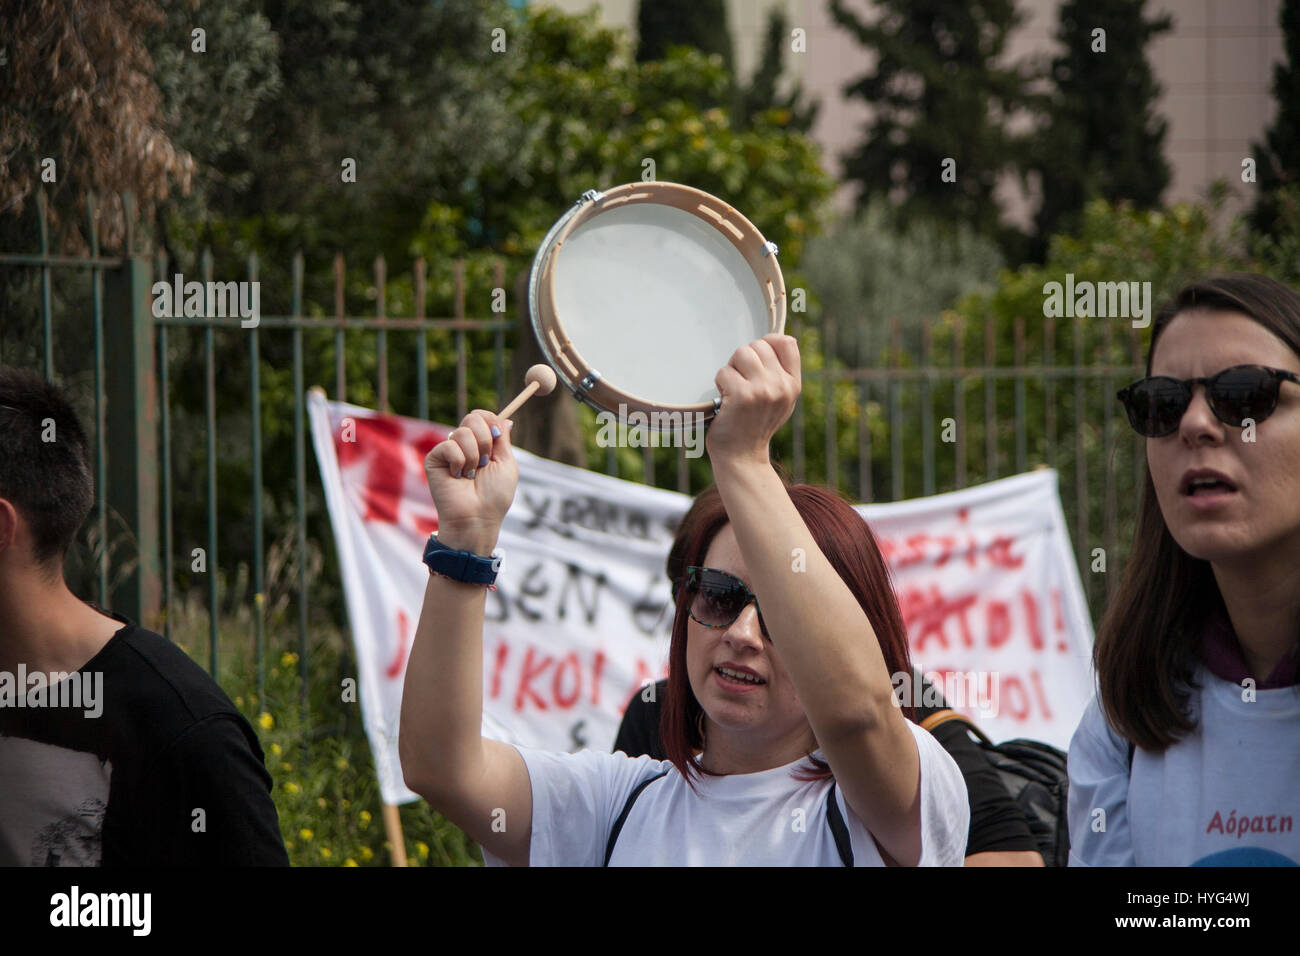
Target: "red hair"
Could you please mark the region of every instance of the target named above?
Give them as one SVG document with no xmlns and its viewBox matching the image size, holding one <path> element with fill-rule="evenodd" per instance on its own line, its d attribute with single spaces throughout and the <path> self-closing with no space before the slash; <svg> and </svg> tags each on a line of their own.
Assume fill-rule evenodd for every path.
<svg viewBox="0 0 1300 956">
<path fill-rule="evenodd" d="M 852 592 L 865 613 L 879 643 L 888 673 L 912 673 L 906 629 L 896 598 L 889 569 L 867 524 L 848 502 L 828 490 L 805 484 L 786 484 L 786 490 L 822 553 Z M 703 711 L 691 688 L 685 665 L 690 600 L 678 600 L 672 628 L 666 698 L 660 714 L 660 734 L 665 755 L 694 789 L 693 775 L 703 771 L 694 761 L 694 751 L 704 749 L 697 722 Z M 686 567 L 703 565 L 711 542 L 729 520 L 715 485 L 699 494 L 682 520 L 667 562 L 675 600 L 679 597 Z M 809 756 L 810 768 L 800 768 L 793 776 L 805 780 L 825 779 L 834 776 L 825 761 Z M 915 719 L 911 705 L 903 707 L 905 717 Z"/>
</svg>

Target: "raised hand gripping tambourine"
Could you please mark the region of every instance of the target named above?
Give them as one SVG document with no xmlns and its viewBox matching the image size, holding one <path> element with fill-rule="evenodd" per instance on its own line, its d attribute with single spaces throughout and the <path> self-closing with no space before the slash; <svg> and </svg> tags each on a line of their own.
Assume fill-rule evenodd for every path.
<svg viewBox="0 0 1300 956">
<path fill-rule="evenodd" d="M 766 241 L 754 225 L 734 208 L 708 193 L 676 183 L 630 183 L 603 192 L 589 191 L 551 228 L 533 262 L 529 292 L 533 327 L 546 360 L 578 400 L 623 418 L 631 411 L 713 415 L 721 402 L 713 380 L 737 348 L 769 333 L 785 331 L 786 293 L 774 243 Z"/>
</svg>

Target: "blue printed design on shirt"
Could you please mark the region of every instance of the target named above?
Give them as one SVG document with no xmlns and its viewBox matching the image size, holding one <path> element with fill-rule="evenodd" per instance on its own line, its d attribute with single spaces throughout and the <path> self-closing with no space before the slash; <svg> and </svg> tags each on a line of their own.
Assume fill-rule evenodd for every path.
<svg viewBox="0 0 1300 956">
<path fill-rule="evenodd" d="M 1218 852 L 1204 857 L 1190 864 L 1191 866 L 1206 867 L 1236 866 L 1241 867 L 1293 867 L 1299 865 L 1293 860 L 1278 852 L 1260 847 L 1238 847 L 1232 849 Z"/>
</svg>

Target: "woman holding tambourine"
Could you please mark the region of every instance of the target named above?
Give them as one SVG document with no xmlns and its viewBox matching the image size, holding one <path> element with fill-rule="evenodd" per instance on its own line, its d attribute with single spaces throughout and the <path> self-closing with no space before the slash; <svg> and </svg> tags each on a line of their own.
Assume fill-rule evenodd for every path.
<svg viewBox="0 0 1300 956">
<path fill-rule="evenodd" d="M 819 545 L 849 540 L 827 510 L 794 503 L 768 457 L 769 441 L 790 415 L 800 391 L 800 357 L 794 338 L 773 333 L 738 349 L 715 379 L 722 401 L 705 442 L 728 521 L 690 557 L 693 596 L 678 604 L 670 661 L 670 707 L 677 707 L 681 734 L 667 761 L 592 751 L 551 753 L 505 744 L 482 737 L 484 585 L 492 580 L 490 554 L 518 483 L 508 424 L 489 411 L 474 411 L 425 459 L 429 484 L 439 515 L 439 533 L 431 551 L 467 553 L 434 562 L 407 670 L 401 717 L 400 753 L 406 784 L 483 846 L 488 863 L 525 865 L 962 865 L 970 812 L 961 772 L 936 740 L 907 719 L 894 697 L 891 673 L 909 669 L 905 634 L 885 569 L 866 524 L 845 555 Z M 688 737 L 703 743 L 694 759 Z"/>
</svg>

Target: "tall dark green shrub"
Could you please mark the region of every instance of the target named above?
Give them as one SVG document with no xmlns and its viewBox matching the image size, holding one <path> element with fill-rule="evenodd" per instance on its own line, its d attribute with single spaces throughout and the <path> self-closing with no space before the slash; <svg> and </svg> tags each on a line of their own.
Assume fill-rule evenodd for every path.
<svg viewBox="0 0 1300 956">
<path fill-rule="evenodd" d="M 760 60 L 747 86 L 739 91 L 736 121 L 740 126 L 748 126 L 756 115 L 769 110 L 780 110 L 789 117 L 787 126 L 804 134 L 809 132 L 816 120 L 820 103 L 806 101 L 801 83 L 796 82 L 783 96 L 780 91 L 785 54 L 791 39 L 788 21 L 781 7 L 772 7 L 769 14 Z"/>
<path fill-rule="evenodd" d="M 1086 203 L 1098 197 L 1113 202 L 1127 201 L 1138 208 L 1155 208 L 1171 177 L 1170 168 L 1162 153 L 1168 124 L 1154 112 L 1160 90 L 1145 54 L 1148 43 L 1173 25 L 1168 15 L 1147 19 L 1144 0 L 1070 0 L 1061 7 L 1057 38 L 1065 49 L 1052 63 L 1053 92 L 1051 96 L 1050 122 L 1037 139 L 1037 167 L 1042 177 L 1043 201 L 1037 216 L 1036 258 L 1041 258 L 1051 235 L 1078 229 Z"/>
<path fill-rule="evenodd" d="M 730 72 L 733 61 L 725 0 L 641 0 L 638 12 L 638 30 L 639 40 L 636 57 L 638 62 L 663 60 L 670 45 L 690 46 L 709 54 L 719 54 Z"/>
<path fill-rule="evenodd" d="M 1266 133 L 1264 142 L 1255 144 L 1254 151 L 1258 189 L 1258 197 L 1251 216 L 1251 227 L 1258 232 L 1268 234 L 1276 231 L 1280 213 L 1277 192 L 1288 185 L 1300 184 L 1300 0 L 1284 0 L 1280 15 L 1287 58 L 1273 68 L 1273 93 L 1278 110 L 1275 120 Z"/>
<path fill-rule="evenodd" d="M 1003 64 L 1008 37 L 1022 19 L 1013 0 L 992 0 L 974 5 L 961 0 L 879 0 L 876 19 L 866 23 L 841 0 L 831 0 L 830 9 L 835 20 L 875 56 L 874 68 L 844 87 L 846 95 L 863 100 L 872 112 L 859 145 L 845 157 L 845 178 L 861 183 L 860 207 L 879 195 L 895 201 L 904 217 L 920 216 L 942 222 L 967 223 L 985 235 L 1006 237 L 993 189 L 1002 173 L 1023 167 L 1022 141 L 1007 130 L 1006 119 L 1015 111 L 1029 107 L 1028 74 L 1019 64 Z"/>
</svg>

